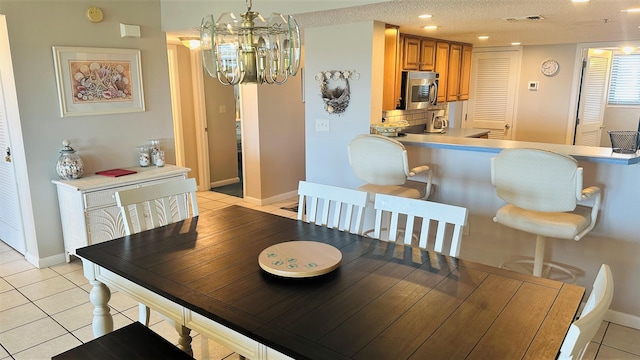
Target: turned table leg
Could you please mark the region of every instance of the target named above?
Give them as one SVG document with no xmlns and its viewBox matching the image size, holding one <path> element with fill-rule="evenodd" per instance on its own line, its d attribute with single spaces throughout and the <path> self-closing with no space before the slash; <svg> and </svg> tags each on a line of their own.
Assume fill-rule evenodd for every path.
<svg viewBox="0 0 640 360">
<path fill-rule="evenodd" d="M 107 305 L 111 295 L 107 286 L 96 280 L 91 280 L 89 281 L 92 286 L 90 293 L 90 302 L 94 305 L 92 326 L 94 337 L 95 339 L 109 332 L 113 331 L 113 319 L 110 313 L 110 309 Z"/>
<path fill-rule="evenodd" d="M 186 353 L 193 357 L 193 350 L 191 346 L 192 339 L 190 335 L 191 329 L 181 325 L 175 323 L 175 327 L 178 333 L 179 337 L 177 346 Z"/>
</svg>

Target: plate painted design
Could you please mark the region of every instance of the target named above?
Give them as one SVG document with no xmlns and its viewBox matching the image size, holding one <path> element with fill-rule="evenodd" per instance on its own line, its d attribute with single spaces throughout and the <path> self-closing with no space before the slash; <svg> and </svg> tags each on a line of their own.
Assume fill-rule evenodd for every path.
<svg viewBox="0 0 640 360">
<path fill-rule="evenodd" d="M 338 249 L 330 245 L 323 243 L 311 241 L 289 241 L 270 246 L 262 251 L 258 258 L 259 265 L 265 271 L 275 275 L 293 278 L 301 278 L 318 276 L 331 272 L 340 266 L 342 255 Z"/>
</svg>

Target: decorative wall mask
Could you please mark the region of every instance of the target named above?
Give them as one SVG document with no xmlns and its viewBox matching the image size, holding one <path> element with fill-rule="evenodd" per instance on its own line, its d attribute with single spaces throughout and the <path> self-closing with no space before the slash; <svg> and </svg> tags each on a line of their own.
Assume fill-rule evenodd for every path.
<svg viewBox="0 0 640 360">
<path fill-rule="evenodd" d="M 314 79 L 320 83 L 321 96 L 325 105 L 325 110 L 331 114 L 340 114 L 344 112 L 349 105 L 350 97 L 350 89 L 349 80 L 358 80 L 361 75 L 354 70 L 329 70 L 317 73 Z"/>
</svg>

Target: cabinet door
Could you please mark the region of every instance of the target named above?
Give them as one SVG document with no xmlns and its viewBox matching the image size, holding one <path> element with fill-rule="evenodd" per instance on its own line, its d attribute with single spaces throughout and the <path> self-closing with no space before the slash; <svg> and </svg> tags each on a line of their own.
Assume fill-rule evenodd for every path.
<svg viewBox="0 0 640 360">
<path fill-rule="evenodd" d="M 436 42 L 432 40 L 427 40 L 423 39 L 420 43 L 420 57 L 419 70 L 424 71 L 434 71 L 435 65 L 435 58 Z"/>
<path fill-rule="evenodd" d="M 438 103 L 447 102 L 447 92 L 449 52 L 449 43 L 445 42 L 437 42 L 436 45 L 435 72 L 439 73 Z"/>
<path fill-rule="evenodd" d="M 399 95 L 399 86 L 398 57 L 398 38 L 399 34 L 397 28 L 385 28 L 385 35 L 384 66 L 383 89 L 383 110 L 394 110 L 397 104 Z"/>
<path fill-rule="evenodd" d="M 403 46 L 403 70 L 418 70 L 420 61 L 420 40 L 416 38 L 408 37 L 404 37 Z"/>
<path fill-rule="evenodd" d="M 462 45 L 458 44 L 450 44 L 449 59 L 448 79 L 447 84 L 447 101 L 457 101 L 459 98 L 460 73 L 462 50 Z"/>
<path fill-rule="evenodd" d="M 464 45 L 462 49 L 461 67 L 460 72 L 459 100 L 468 100 L 469 98 L 470 77 L 471 71 L 472 46 Z"/>
</svg>

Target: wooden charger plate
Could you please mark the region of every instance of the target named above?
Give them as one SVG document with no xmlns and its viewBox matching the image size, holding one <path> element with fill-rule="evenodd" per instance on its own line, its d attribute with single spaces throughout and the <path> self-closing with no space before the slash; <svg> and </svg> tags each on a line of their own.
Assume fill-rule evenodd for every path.
<svg viewBox="0 0 640 360">
<path fill-rule="evenodd" d="M 258 257 L 258 261 L 261 268 L 267 272 L 279 276 L 293 278 L 301 278 L 312 277 L 326 274 L 334 270 L 340 266 L 342 255 L 338 249 L 330 245 L 323 243 L 311 241 L 290 241 L 273 245 L 263 250 Z"/>
</svg>

